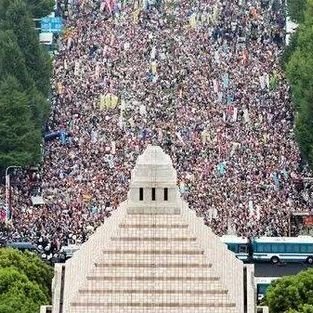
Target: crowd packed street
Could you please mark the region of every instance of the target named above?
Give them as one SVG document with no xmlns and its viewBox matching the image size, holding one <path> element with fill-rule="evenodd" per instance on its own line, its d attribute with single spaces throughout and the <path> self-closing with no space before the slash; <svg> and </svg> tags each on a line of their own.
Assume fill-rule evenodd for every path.
<svg viewBox="0 0 313 313">
<path fill-rule="evenodd" d="M 1 232 L 2 239 L 34 241 L 48 258 L 59 251 L 62 245 L 72 242 L 82 243 L 106 217 L 126 199 L 130 174 L 137 157 L 148 144 L 160 145 L 171 157 L 178 174 L 178 185 L 182 196 L 216 233 L 221 235 L 231 231 L 242 236 L 270 235 L 275 236 L 288 235 L 289 212 L 309 209 L 295 183 L 299 178 L 311 175 L 303 165 L 293 131 L 294 119 L 289 88 L 279 64 L 284 47 L 285 31 L 285 12 L 283 0 L 133 0 L 129 1 L 74 0 L 58 4 L 65 20 L 65 29 L 60 41 L 60 50 L 54 61 L 52 110 L 46 129 L 47 135 L 58 133 L 58 137 L 51 136 L 45 141 L 43 166 L 37 174 L 41 192 L 46 204 L 34 207 L 30 200 L 30 193 L 27 189 L 29 177 L 22 177 L 20 186 L 14 189 L 14 222 Z"/>
</svg>

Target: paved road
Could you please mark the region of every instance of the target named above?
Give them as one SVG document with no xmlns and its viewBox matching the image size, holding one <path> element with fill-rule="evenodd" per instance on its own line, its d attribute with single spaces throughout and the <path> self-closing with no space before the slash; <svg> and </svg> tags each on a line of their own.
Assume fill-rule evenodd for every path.
<svg viewBox="0 0 313 313">
<path fill-rule="evenodd" d="M 283 276 L 296 274 L 301 271 L 306 269 L 307 268 L 313 268 L 313 266 L 303 263 L 292 263 L 277 265 L 273 265 L 269 263 L 256 263 L 255 266 L 255 276 L 258 277 L 279 277 Z"/>
</svg>

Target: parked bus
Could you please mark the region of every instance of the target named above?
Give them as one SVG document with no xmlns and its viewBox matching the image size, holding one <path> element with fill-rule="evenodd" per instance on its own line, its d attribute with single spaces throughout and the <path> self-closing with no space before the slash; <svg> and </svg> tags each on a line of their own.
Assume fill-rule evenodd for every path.
<svg viewBox="0 0 313 313">
<path fill-rule="evenodd" d="M 313 264 L 313 237 L 309 236 L 289 237 L 262 237 L 250 239 L 233 236 L 222 236 L 221 239 L 227 246 L 229 250 L 233 251 L 240 260 L 245 261 L 271 261 L 274 265 L 282 261 L 287 262 L 306 262 L 309 264 Z"/>
<path fill-rule="evenodd" d="M 237 258 L 243 261 L 247 261 L 249 256 L 249 240 L 248 238 L 244 238 L 232 235 L 225 235 L 221 237 L 221 240 L 227 245 L 228 249 L 235 253 Z"/>
<path fill-rule="evenodd" d="M 256 238 L 252 241 L 253 259 L 255 260 L 270 261 L 274 264 L 281 262 L 279 261 L 292 262 L 299 261 L 308 263 L 313 265 L 313 237 L 309 236 L 301 236 L 297 237 L 264 237 Z"/>
<path fill-rule="evenodd" d="M 279 277 L 255 277 L 254 280 L 255 289 L 257 293 L 257 303 L 260 304 L 260 303 L 264 297 L 266 292 L 272 281 L 279 279 Z"/>
</svg>

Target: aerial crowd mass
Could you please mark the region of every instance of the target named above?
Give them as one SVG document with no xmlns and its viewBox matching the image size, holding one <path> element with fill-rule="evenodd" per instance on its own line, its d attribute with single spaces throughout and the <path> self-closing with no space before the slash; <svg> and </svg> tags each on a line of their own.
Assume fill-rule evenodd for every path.
<svg viewBox="0 0 313 313">
<path fill-rule="evenodd" d="M 59 53 L 54 59 L 52 112 L 47 123 L 47 133 L 62 132 L 62 137 L 45 142 L 43 168 L 31 179 L 39 181 L 46 204 L 34 207 L 30 201 L 29 176 L 21 176 L 19 187 L 15 187 L 13 203 L 14 215 L 13 221 L 0 236 L 6 240 L 32 241 L 38 244 L 44 256 L 50 258 L 69 242 L 81 243 L 126 199 L 130 174 L 138 156 L 148 144 L 160 145 L 171 157 L 178 174 L 178 186 L 183 197 L 190 205 L 218 235 L 231 231 L 241 236 L 282 236 L 288 233 L 288 218 L 291 211 L 307 208 L 294 181 L 309 174 L 301 164 L 300 154 L 293 132 L 294 118 L 289 88 L 279 64 L 285 42 L 285 13 L 283 0 L 109 0 L 63 0 L 58 3 L 66 25 L 60 41 Z"/>
</svg>

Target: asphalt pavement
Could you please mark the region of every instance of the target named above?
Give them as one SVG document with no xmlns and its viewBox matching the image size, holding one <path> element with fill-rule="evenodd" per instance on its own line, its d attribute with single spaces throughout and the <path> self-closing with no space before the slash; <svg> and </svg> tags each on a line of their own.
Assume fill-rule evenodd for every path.
<svg viewBox="0 0 313 313">
<path fill-rule="evenodd" d="M 255 277 L 279 277 L 283 276 L 294 275 L 305 269 L 309 268 L 313 268 L 313 265 L 309 265 L 305 263 L 283 263 L 275 265 L 274 265 L 270 263 L 255 263 Z"/>
</svg>

